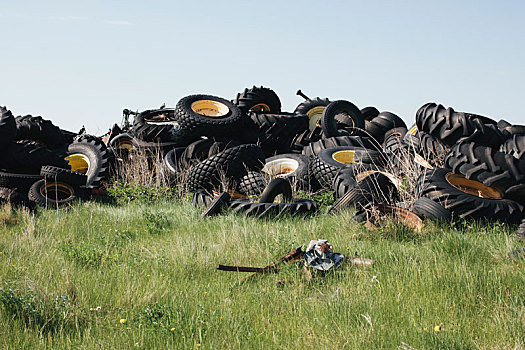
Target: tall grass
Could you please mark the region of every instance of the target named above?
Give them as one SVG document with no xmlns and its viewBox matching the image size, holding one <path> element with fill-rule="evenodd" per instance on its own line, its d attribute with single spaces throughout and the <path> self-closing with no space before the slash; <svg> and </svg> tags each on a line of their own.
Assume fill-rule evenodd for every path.
<svg viewBox="0 0 525 350">
<path fill-rule="evenodd" d="M 237 348 L 345 348 L 390 349 L 395 348 L 442 349 L 511 349 L 525 346 L 524 262 L 507 259 L 507 253 L 521 244 L 510 239 L 511 229 L 504 225 L 483 226 L 475 223 L 460 223 L 442 226 L 431 223 L 418 235 L 392 224 L 373 232 L 350 220 L 353 213 L 348 211 L 336 216 L 324 215 L 308 219 L 259 220 L 231 214 L 205 220 L 200 219 L 200 212 L 185 200 L 164 200 L 146 202 L 138 200 L 119 207 L 89 201 L 62 210 L 59 222 L 54 211 L 41 210 L 35 214 L 22 210 L 11 211 L 14 221 L 2 224 L 0 239 L 0 308 L 0 348 Z M 337 251 L 349 256 L 357 255 L 374 260 L 373 266 L 366 268 L 345 264 L 340 269 L 321 275 L 309 272 L 299 263 L 283 267 L 281 271 L 241 283 L 245 274 L 217 271 L 217 264 L 263 266 L 297 247 L 317 238 L 327 238 Z"/>
</svg>

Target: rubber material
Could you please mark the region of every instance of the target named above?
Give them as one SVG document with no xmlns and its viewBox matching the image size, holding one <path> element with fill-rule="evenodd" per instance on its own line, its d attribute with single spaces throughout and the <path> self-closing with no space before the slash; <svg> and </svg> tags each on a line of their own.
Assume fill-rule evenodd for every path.
<svg viewBox="0 0 525 350">
<path fill-rule="evenodd" d="M 184 133 L 193 137 L 198 136 L 222 136 L 233 135 L 238 129 L 242 122 L 244 115 L 239 108 L 231 102 L 219 97 L 208 95 L 191 95 L 183 98 L 176 104 L 175 117 Z M 207 116 L 203 114 L 204 112 L 199 113 L 191 109 L 193 105 L 203 101 L 212 101 L 223 105 L 227 112 L 220 116 Z"/>
<path fill-rule="evenodd" d="M 228 208 L 228 205 L 231 199 L 230 195 L 226 192 L 222 192 L 219 196 L 212 201 L 208 207 L 201 215 L 202 218 L 214 216 L 219 214 L 226 208 Z"/>
<path fill-rule="evenodd" d="M 56 153 L 43 146 L 39 145 L 32 141 L 21 141 L 17 142 L 14 142 L 4 145 L 3 152 L 0 153 L 0 168 L 15 173 L 40 174 L 40 168 L 44 165 L 50 165 L 60 167 L 67 167 L 66 161 L 58 156 Z"/>
<path fill-rule="evenodd" d="M 85 173 L 87 176 L 86 188 L 100 188 L 109 178 L 109 171 L 112 160 L 112 155 L 100 138 L 90 135 L 82 135 L 69 145 L 68 150 L 68 158 L 85 158 L 88 160 L 88 164 L 83 164 L 80 168 L 72 167 L 71 169 L 78 172 Z M 68 164 L 75 164 L 74 160 L 70 159 Z"/>
<path fill-rule="evenodd" d="M 188 173 L 187 184 L 189 191 L 194 192 L 201 189 L 210 190 L 221 185 L 230 185 L 228 184 L 222 184 L 223 180 L 232 181 L 236 185 L 231 188 L 236 188 L 237 181 L 249 171 L 260 171 L 263 165 L 265 157 L 260 147 L 251 144 L 233 147 L 211 157 L 192 167 Z"/>
<path fill-rule="evenodd" d="M 281 103 L 279 98 L 273 90 L 262 86 L 260 87 L 253 86 L 251 89 L 245 88 L 242 93 L 238 93 L 236 97 L 233 101 L 234 104 L 238 106 L 242 113 L 246 113 L 253 108 L 260 112 L 273 113 L 281 113 Z"/>
<path fill-rule="evenodd" d="M 303 155 L 297 154 L 284 154 L 266 158 L 265 165 L 261 171 L 266 174 L 271 178 L 279 177 L 286 179 L 294 186 L 298 189 L 305 190 L 309 190 L 311 187 L 310 181 L 314 176 L 310 173 L 309 158 Z"/>
<path fill-rule="evenodd" d="M 500 221 L 515 224 L 521 222 L 524 211 L 524 207 L 515 201 L 508 199 L 496 199 L 482 198 L 478 196 L 467 193 L 451 185 L 446 179 L 446 175 L 453 172 L 449 169 L 437 169 L 427 171 L 421 181 L 423 184 L 422 196 L 426 197 L 440 204 L 451 212 L 453 219 L 459 218 L 477 220 Z"/>
<path fill-rule="evenodd" d="M 360 110 L 351 102 L 344 100 L 338 100 L 332 102 L 324 109 L 321 120 L 321 126 L 325 137 L 331 137 L 340 136 L 337 125 L 339 119 L 335 118 L 340 118 L 343 123 L 350 126 L 350 131 L 364 129 L 365 123 Z"/>
<path fill-rule="evenodd" d="M 40 174 L 36 175 L 0 172 L 0 187 L 11 188 L 15 188 L 21 193 L 27 195 L 28 191 L 32 184 L 39 180 L 43 178 Z"/>
<path fill-rule="evenodd" d="M 249 196 L 255 195 L 259 197 L 266 187 L 270 180 L 269 178 L 258 172 L 249 172 L 240 179 L 238 188 L 239 192 Z"/>
<path fill-rule="evenodd" d="M 379 112 L 376 107 L 370 106 L 369 106 L 361 109 L 361 113 L 363 117 L 366 121 L 369 121 L 376 117 L 378 114 L 379 116 Z"/>
<path fill-rule="evenodd" d="M 322 139 L 316 142 L 311 143 L 303 149 L 302 154 L 303 154 L 309 157 L 313 157 L 319 154 L 322 150 L 342 146 L 351 146 L 365 148 L 373 150 L 380 150 L 381 148 L 379 144 L 375 143 L 370 138 L 357 136 L 341 136 L 337 137 L 334 137 Z"/>
<path fill-rule="evenodd" d="M 333 213 L 352 206 L 359 208 L 369 204 L 389 204 L 394 203 L 398 198 L 397 190 L 395 186 L 388 177 L 381 173 L 375 172 L 356 183 L 356 185 L 350 188 L 332 207 L 329 212 Z"/>
<path fill-rule="evenodd" d="M 292 189 L 289 181 L 285 179 L 281 178 L 275 178 L 268 184 L 262 193 L 259 202 L 262 203 L 273 203 L 275 199 L 278 195 L 282 194 L 284 202 L 288 202 L 292 200 Z"/>
<path fill-rule="evenodd" d="M 12 112 L 5 107 L 0 107 L 0 144 L 8 143 L 15 140 L 17 130 L 16 129 L 16 124 Z"/>
<path fill-rule="evenodd" d="M 61 130 L 50 121 L 42 118 L 41 116 L 34 117 L 30 115 L 20 116 L 15 118 L 16 126 L 16 140 L 32 140 L 44 145 L 50 149 L 57 149 L 65 147 L 66 141 Z"/>
<path fill-rule="evenodd" d="M 452 220 L 452 216 L 450 211 L 446 209 L 440 204 L 430 199 L 425 197 L 420 197 L 414 204 L 412 210 L 414 213 L 421 217 L 437 221 L 448 221 Z"/>
<path fill-rule="evenodd" d="M 276 219 L 283 217 L 290 216 L 294 217 L 301 216 L 307 216 L 315 214 L 319 209 L 318 204 L 314 201 L 306 199 L 299 199 L 291 203 L 255 203 L 248 200 L 233 200 L 230 204 L 230 208 L 233 212 L 240 213 L 247 216 L 253 216 L 259 218 L 267 218 L 272 217 Z"/>
<path fill-rule="evenodd" d="M 68 169 L 61 168 L 52 166 L 43 166 L 41 169 L 40 175 L 49 180 L 64 182 L 71 185 L 78 186 L 85 186 L 87 182 L 87 176 L 84 174 L 72 171 Z"/>
<path fill-rule="evenodd" d="M 53 208 L 69 205 L 75 201 L 77 197 L 74 187 L 65 183 L 57 181 L 47 181 L 44 179 L 36 182 L 32 185 L 28 193 L 29 200 L 39 206 Z"/>
<path fill-rule="evenodd" d="M 485 146 L 478 146 L 474 143 L 460 143 L 452 148 L 451 148 L 445 159 L 445 166 L 450 168 L 453 172 L 465 175 L 467 179 L 478 181 L 489 187 L 495 187 L 504 191 L 506 197 L 518 197 L 525 194 L 525 162 L 513 157 L 513 156 Z"/>
</svg>

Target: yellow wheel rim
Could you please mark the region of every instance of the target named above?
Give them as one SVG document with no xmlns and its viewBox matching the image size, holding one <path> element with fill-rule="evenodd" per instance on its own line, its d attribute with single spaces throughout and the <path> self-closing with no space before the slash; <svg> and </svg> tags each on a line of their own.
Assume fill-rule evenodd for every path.
<svg viewBox="0 0 525 350">
<path fill-rule="evenodd" d="M 267 104 L 261 103 L 250 108 L 250 111 L 259 112 L 270 112 L 270 108 Z"/>
<path fill-rule="evenodd" d="M 118 142 L 112 146 L 116 149 L 132 150 L 135 148 L 132 141 L 130 140 L 123 140 Z"/>
<path fill-rule="evenodd" d="M 480 182 L 472 180 L 466 179 L 463 175 L 451 173 L 448 173 L 445 177 L 448 183 L 454 187 L 461 191 L 481 198 L 494 199 L 503 199 L 503 192 L 496 188 L 486 186 Z"/>
<path fill-rule="evenodd" d="M 230 109 L 224 104 L 216 101 L 210 100 L 198 100 L 200 101 L 193 102 L 191 106 L 192 111 L 203 116 L 215 118 L 220 118 L 225 116 L 229 113 Z"/>
<path fill-rule="evenodd" d="M 344 151 L 339 151 L 332 154 L 332 158 L 336 161 L 343 164 L 351 164 L 356 163 L 355 160 L 355 151 L 346 150 Z"/>
<path fill-rule="evenodd" d="M 309 129 L 312 130 L 317 126 L 320 126 L 320 123 L 322 115 L 326 107 L 327 106 L 317 106 L 307 111 L 306 115 L 308 116 L 309 120 Z"/>
<path fill-rule="evenodd" d="M 43 197 L 48 198 L 52 200 L 60 200 L 58 201 L 67 200 L 72 198 L 74 193 L 74 189 L 69 185 L 64 183 L 58 182 L 45 183 L 46 184 L 40 188 L 40 193 Z"/>
<path fill-rule="evenodd" d="M 65 160 L 68 161 L 69 165 L 70 166 L 72 171 L 78 172 L 84 174 L 88 172 L 90 166 L 90 162 L 88 157 L 86 155 L 78 153 L 75 153 L 65 157 Z"/>
</svg>

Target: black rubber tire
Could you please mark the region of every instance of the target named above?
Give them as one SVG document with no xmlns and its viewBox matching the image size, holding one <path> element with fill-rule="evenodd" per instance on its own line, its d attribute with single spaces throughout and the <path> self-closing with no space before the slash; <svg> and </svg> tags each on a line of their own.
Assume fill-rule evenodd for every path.
<svg viewBox="0 0 525 350">
<path fill-rule="evenodd" d="M 371 120 L 379 115 L 379 111 L 375 107 L 371 106 L 369 106 L 361 109 L 361 113 L 363 117 L 366 121 L 370 121 Z"/>
<path fill-rule="evenodd" d="M 507 138 L 512 136 L 513 135 L 525 135 L 525 126 L 523 125 L 510 125 L 512 126 L 505 127 L 502 131 L 502 132 Z"/>
<path fill-rule="evenodd" d="M 424 132 L 419 132 L 420 140 L 420 144 L 419 153 L 423 155 L 425 159 L 429 160 L 430 163 L 434 165 L 436 163 L 432 160 L 442 159 L 443 160 L 449 149 L 449 148 L 441 143 L 437 138 L 429 134 Z"/>
<path fill-rule="evenodd" d="M 474 130 L 471 135 L 470 135 L 460 140 L 463 142 L 474 142 L 479 145 L 482 145 L 492 147 L 499 148 L 503 142 L 507 139 L 499 129 L 495 125 L 491 124 L 483 124 L 480 119 L 474 118 L 476 119 L 471 119 L 472 125 L 474 126 Z"/>
<path fill-rule="evenodd" d="M 51 121 L 43 119 L 41 116 L 34 117 L 30 115 L 18 116 L 15 118 L 16 126 L 16 140 L 32 140 L 44 145 L 53 150 L 63 148 L 66 144 L 66 140 L 60 128 L 54 125 Z"/>
<path fill-rule="evenodd" d="M 290 202 L 292 199 L 292 190 L 290 182 L 288 180 L 281 178 L 275 178 L 268 184 L 262 193 L 259 202 L 262 203 L 273 203 L 278 195 L 282 194 L 283 198 L 283 202 Z"/>
<path fill-rule="evenodd" d="M 227 192 L 222 192 L 219 196 L 212 201 L 208 207 L 201 215 L 202 218 L 218 215 L 225 209 L 228 208 L 231 197 L 229 193 Z"/>
<path fill-rule="evenodd" d="M 501 146 L 500 151 L 506 154 L 512 155 L 513 157 L 525 162 L 525 136 L 521 135 L 512 135 L 512 137 L 504 142 Z"/>
<path fill-rule="evenodd" d="M 279 177 L 287 180 L 299 190 L 309 190 L 311 187 L 310 183 L 313 176 L 310 172 L 309 164 L 310 160 L 308 157 L 298 154 L 283 154 L 272 157 L 266 158 L 265 165 L 261 171 L 263 173 L 272 178 Z"/>
<path fill-rule="evenodd" d="M 270 181 L 270 179 L 261 173 L 257 172 L 249 172 L 240 179 L 238 189 L 239 192 L 248 196 L 260 196 Z"/>
<path fill-rule="evenodd" d="M 191 201 L 194 206 L 199 207 L 207 207 L 211 204 L 214 199 L 214 197 L 207 192 L 202 190 L 200 190 L 192 193 L 192 199 Z"/>
<path fill-rule="evenodd" d="M 460 143 L 450 149 L 445 159 L 445 166 L 451 169 L 454 173 L 462 174 L 468 179 L 480 182 L 487 186 L 498 188 L 504 192 L 506 198 L 516 198 L 525 195 L 525 162 L 513 157 L 513 156 L 485 146 L 478 146 L 474 143 Z"/>
<path fill-rule="evenodd" d="M 355 172 L 353 168 L 342 168 L 336 175 L 333 180 L 332 189 L 334 193 L 334 198 L 337 199 L 343 196 L 348 192 L 350 188 L 354 187 L 358 183 L 355 179 Z"/>
<path fill-rule="evenodd" d="M 423 131 L 432 135 L 439 139 L 446 146 L 450 147 L 456 144 L 462 138 L 470 136 L 474 132 L 475 127 L 471 120 L 463 113 L 456 112 L 451 108 L 446 109 L 442 105 L 438 105 L 434 103 L 427 103 L 420 108 L 416 114 L 416 123 L 419 131 Z"/>
<path fill-rule="evenodd" d="M 430 199 L 425 197 L 421 197 L 413 204 L 412 210 L 414 213 L 422 218 L 430 219 L 436 221 L 451 221 L 452 217 L 451 212 L 443 207 L 440 203 L 433 201 Z"/>
<path fill-rule="evenodd" d="M 235 146 L 211 157 L 192 167 L 188 173 L 187 184 L 189 191 L 194 192 L 201 190 L 210 190 L 221 185 L 223 178 L 233 182 L 234 186 L 231 188 L 236 188 L 238 181 L 249 171 L 260 171 L 264 163 L 264 154 L 259 146 L 251 144 Z"/>
<path fill-rule="evenodd" d="M 259 135 L 257 141 L 267 156 L 272 156 L 276 154 L 287 153 L 291 152 L 291 146 L 294 139 L 297 135 L 308 129 L 308 120 L 306 115 L 285 113 L 275 114 L 259 113 L 249 112 L 249 116 L 252 122 L 258 127 Z"/>
<path fill-rule="evenodd" d="M 399 149 L 404 147 L 403 141 L 403 137 L 406 135 L 407 129 L 402 127 L 394 128 L 390 130 L 385 134 L 385 138 L 382 145 L 383 151 L 386 153 L 391 153 L 396 151 Z"/>
<path fill-rule="evenodd" d="M 236 98 L 232 102 L 240 108 L 241 112 L 246 113 L 251 110 L 256 112 L 275 113 L 281 113 L 281 103 L 279 98 L 273 90 L 262 86 L 260 87 L 253 86 L 251 89 L 245 88 L 243 92 L 237 94 Z"/>
<path fill-rule="evenodd" d="M 38 206 L 52 208 L 61 207 L 72 204 L 78 198 L 74 187 L 63 182 L 56 181 L 48 181 L 43 179 L 34 183 L 29 190 L 28 195 L 29 200 Z"/>
<path fill-rule="evenodd" d="M 138 150 L 140 146 L 135 136 L 129 133 L 123 133 L 116 136 L 109 141 L 107 148 L 111 150 L 114 156 L 114 157 L 122 159 L 127 159 L 131 152 Z"/>
<path fill-rule="evenodd" d="M 39 180 L 43 178 L 40 174 L 36 175 L 0 172 L 0 187 L 11 188 L 15 188 L 21 193 L 27 195 L 28 191 L 32 184 Z"/>
<path fill-rule="evenodd" d="M 420 180 L 423 184 L 422 196 L 441 204 L 444 208 L 449 210 L 453 219 L 467 219 L 487 221 L 499 221 L 506 222 L 510 224 L 518 224 L 522 219 L 524 211 L 524 207 L 515 201 L 508 199 L 496 199 L 482 198 L 478 196 L 467 193 L 455 187 L 448 182 L 446 178 L 447 174 L 452 173 L 452 170 L 439 168 L 427 171 L 423 178 Z"/>
<path fill-rule="evenodd" d="M 380 112 L 376 117 L 369 121 L 369 123 L 365 123 L 365 127 L 366 131 L 380 143 L 384 142 L 386 132 L 392 129 L 400 127 L 406 128 L 406 125 L 402 119 L 398 116 L 390 112 Z"/>
<path fill-rule="evenodd" d="M 184 147 L 177 147 L 166 153 L 163 158 L 162 163 L 162 172 L 167 178 L 171 183 L 177 183 L 181 176 L 184 169 L 180 162 L 180 159 L 185 149 Z"/>
<path fill-rule="evenodd" d="M 302 154 L 303 154 L 309 157 L 314 157 L 318 155 L 322 150 L 342 146 L 349 146 L 360 147 L 373 150 L 379 150 L 381 149 L 379 144 L 375 144 L 370 138 L 357 136 L 341 136 L 337 137 L 334 137 L 322 139 L 316 142 L 313 142 L 303 148 Z"/>
<path fill-rule="evenodd" d="M 236 134 L 243 121 L 244 115 L 238 107 L 228 100 L 219 97 L 208 95 L 191 95 L 182 98 L 177 104 L 175 112 L 175 118 L 179 123 L 180 129 L 184 131 L 186 135 L 194 136 L 206 136 L 210 137 L 217 136 L 226 136 Z M 199 103 L 203 103 L 203 101 L 212 101 L 213 103 L 222 104 L 222 106 L 213 108 L 222 108 L 222 110 L 216 109 L 212 113 L 222 114 L 217 116 L 207 116 L 196 111 L 192 108 L 202 111 L 213 110 L 207 105 L 200 106 Z"/>
<path fill-rule="evenodd" d="M 242 200 L 233 200 L 230 204 L 230 208 L 233 212 L 242 214 L 248 216 L 254 216 L 260 219 L 272 217 L 276 219 L 288 216 L 294 217 L 301 216 L 307 216 L 315 214 L 319 208 L 318 204 L 314 201 L 306 199 L 298 199 L 291 203 L 256 203 L 240 199 Z"/>
<path fill-rule="evenodd" d="M 0 153 L 0 169 L 15 173 L 39 174 L 40 170 L 43 165 L 49 165 L 61 167 L 67 167 L 66 161 L 51 150 L 32 141 L 21 141 L 17 142 L 12 142 L 5 145 L 2 153 Z"/>
<path fill-rule="evenodd" d="M 188 145 L 185 150 L 181 156 L 179 161 L 182 166 L 186 168 L 190 168 L 193 165 L 207 158 L 208 158 L 208 154 L 210 149 L 214 142 L 212 139 L 200 139 Z"/>
<path fill-rule="evenodd" d="M 379 172 L 374 172 L 355 184 L 355 186 L 349 188 L 349 189 L 344 195 L 340 197 L 328 212 L 333 213 L 352 206 L 359 208 L 371 204 L 394 204 L 398 199 L 398 193 L 396 187 L 387 176 Z"/>
<path fill-rule="evenodd" d="M 374 170 L 385 165 L 386 159 L 382 153 L 372 150 L 364 148 L 349 146 L 341 146 L 326 149 L 321 151 L 311 164 L 311 171 L 319 183 L 324 188 L 332 188 L 334 178 L 341 169 L 346 168 L 351 168 L 356 172 Z M 336 160 L 333 157 L 336 152 L 352 152 L 353 156 L 352 163 L 343 163 Z"/>
<path fill-rule="evenodd" d="M 498 121 L 496 125 L 499 130 L 502 131 L 507 127 L 512 126 L 512 124 L 505 120 L 502 119 Z"/>
<path fill-rule="evenodd" d="M 28 202 L 27 195 L 22 194 L 19 190 L 14 188 L 0 187 L 0 203 L 9 203 L 14 206 L 18 207 L 19 206 L 28 206 Z"/>
<path fill-rule="evenodd" d="M 63 182 L 75 186 L 85 186 L 87 182 L 87 175 L 73 171 L 68 169 L 51 166 L 43 166 L 41 169 L 40 175 L 49 180 Z"/>
<path fill-rule="evenodd" d="M 179 140 L 179 136 L 178 123 L 175 118 L 175 109 L 171 108 L 166 108 L 164 109 L 146 110 L 135 116 L 132 132 L 138 139 L 148 142 L 175 142 Z"/>
<path fill-rule="evenodd" d="M 295 153 L 302 153 L 304 148 L 310 144 L 319 141 L 324 138 L 324 135 L 321 127 L 317 126 L 311 130 L 309 129 L 304 131 L 296 136 L 292 141 L 291 151 Z"/>
<path fill-rule="evenodd" d="M 226 150 L 227 149 L 243 144 L 244 143 L 240 141 L 235 139 L 229 139 L 231 140 L 223 141 L 215 141 L 210 147 L 208 151 L 208 158 L 214 155 L 222 152 Z"/>
<path fill-rule="evenodd" d="M 78 172 L 86 174 L 87 176 L 86 188 L 100 188 L 105 182 L 109 180 L 109 175 L 110 165 L 113 159 L 112 155 L 100 138 L 90 135 L 83 135 L 75 140 L 68 148 L 68 154 L 67 158 L 74 158 L 68 161 L 72 170 Z"/>
<path fill-rule="evenodd" d="M 17 130 L 16 125 L 15 119 L 12 114 L 10 110 L 5 107 L 0 107 L 0 144 L 10 143 L 15 140 Z"/>
<path fill-rule="evenodd" d="M 324 107 L 328 106 L 330 103 L 330 99 L 326 98 L 315 97 L 314 99 L 310 99 L 305 101 L 301 103 L 295 108 L 294 113 L 299 114 L 306 115 L 308 119 L 308 129 L 313 130 L 316 126 L 320 127 L 321 125 L 322 112 L 324 111 Z"/>
<path fill-rule="evenodd" d="M 341 120 L 344 124 L 349 126 L 352 133 L 355 130 L 363 130 L 365 127 L 364 119 L 359 108 L 349 101 L 343 100 L 332 101 L 324 110 L 321 119 L 321 126 L 325 137 L 333 137 L 340 136 L 340 132 L 338 130 L 338 118 L 342 118 Z"/>
</svg>

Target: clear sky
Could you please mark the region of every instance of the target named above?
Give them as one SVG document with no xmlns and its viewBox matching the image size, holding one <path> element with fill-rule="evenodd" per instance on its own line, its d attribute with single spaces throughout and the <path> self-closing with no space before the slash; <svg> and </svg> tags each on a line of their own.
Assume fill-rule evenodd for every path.
<svg viewBox="0 0 525 350">
<path fill-rule="evenodd" d="M 309 1 L 226 1 L 70 1 L 0 0 L 0 105 L 7 105 L 15 115 L 26 114 L 41 115 L 65 129 L 78 130 L 83 123 L 91 133 L 102 134 L 115 122 L 120 123 L 122 108 L 137 110 L 156 108 L 163 103 L 172 107 L 184 95 L 205 93 L 233 99 L 237 92 L 255 84 L 270 87 L 280 96 L 285 111 L 292 111 L 302 99 L 294 94 L 299 87 L 308 95 L 350 100 L 361 108 L 369 105 L 396 113 L 411 125 L 418 107 L 432 100 L 457 109 L 525 125 L 523 104 L 525 76 L 525 1 L 442 0 L 438 1 Z"/>
</svg>

